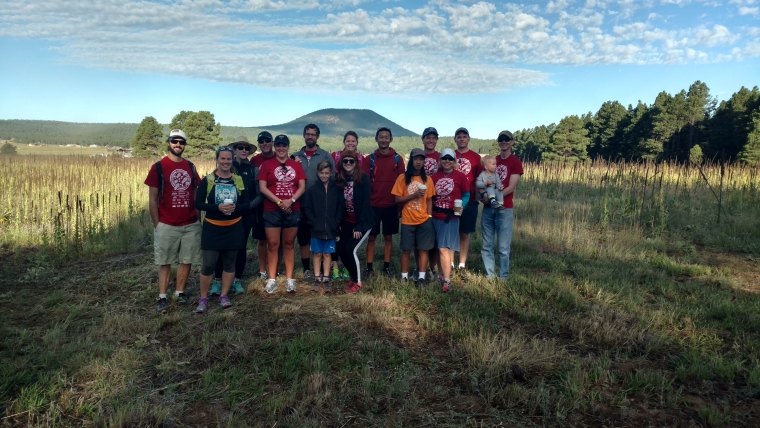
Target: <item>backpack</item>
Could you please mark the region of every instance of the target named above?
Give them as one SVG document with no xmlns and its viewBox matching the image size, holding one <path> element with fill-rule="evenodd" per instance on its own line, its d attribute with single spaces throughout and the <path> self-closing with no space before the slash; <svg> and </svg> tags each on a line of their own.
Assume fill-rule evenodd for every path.
<svg viewBox="0 0 760 428">
<path fill-rule="evenodd" d="M 375 158 L 375 152 L 373 151 L 369 156 L 370 165 L 369 168 L 369 176 L 371 180 L 374 180 Z M 398 165 L 401 164 L 403 165 L 403 160 L 400 155 L 396 152 L 394 152 L 394 172 L 398 173 Z"/>
<path fill-rule="evenodd" d="M 153 165 L 156 169 L 158 180 L 158 187 L 159 203 L 163 196 L 163 187 L 164 185 L 162 167 L 160 159 Z M 197 170 L 194 164 L 190 160 L 185 159 L 189 164 L 191 168 L 191 188 L 197 187 L 196 178 L 197 174 Z"/>
<path fill-rule="evenodd" d="M 232 178 L 238 193 L 239 197 L 245 189 L 245 186 L 242 178 L 240 175 L 233 173 Z M 207 187 L 206 200 L 207 200 L 209 195 L 211 194 L 211 190 L 214 186 L 215 178 L 213 171 L 206 176 L 207 183 Z"/>
</svg>

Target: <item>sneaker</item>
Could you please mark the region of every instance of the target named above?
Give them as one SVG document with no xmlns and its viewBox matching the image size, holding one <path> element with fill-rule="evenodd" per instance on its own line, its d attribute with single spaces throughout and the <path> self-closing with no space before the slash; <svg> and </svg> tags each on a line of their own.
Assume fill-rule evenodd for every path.
<svg viewBox="0 0 760 428">
<path fill-rule="evenodd" d="M 492 208 L 497 208 L 497 209 L 502 207 L 502 204 L 498 202 L 495 198 L 493 198 L 490 200 L 490 204 Z"/>
<path fill-rule="evenodd" d="M 418 287 L 424 286 L 427 280 L 426 278 L 421 278 L 418 276 L 414 278 L 414 285 Z"/>
<path fill-rule="evenodd" d="M 322 286 L 323 292 L 327 294 L 332 292 L 332 286 L 330 285 L 330 281 L 328 280 L 329 281 L 324 281 L 322 282 Z"/>
<path fill-rule="evenodd" d="M 331 271 L 331 279 L 335 281 L 341 279 L 341 272 L 337 266 L 335 267 L 333 267 Z"/>
<path fill-rule="evenodd" d="M 187 295 L 183 292 L 178 293 L 180 294 L 176 294 L 174 299 L 176 303 L 180 305 L 184 305 L 187 304 L 188 300 Z"/>
<path fill-rule="evenodd" d="M 443 281 L 442 290 L 444 292 L 449 292 L 451 288 L 451 281 L 449 280 L 445 280 Z"/>
<path fill-rule="evenodd" d="M 267 280 L 265 290 L 268 294 L 272 294 L 276 292 L 277 286 L 276 280 L 271 278 Z"/>
<path fill-rule="evenodd" d="M 350 275 L 346 267 L 343 267 L 340 272 L 340 278 L 338 279 L 345 280 L 350 280 Z"/>
<path fill-rule="evenodd" d="M 291 278 L 292 279 L 287 279 L 286 287 L 286 291 L 289 293 L 295 293 L 296 291 L 296 280 Z"/>
<path fill-rule="evenodd" d="M 259 272 L 259 277 L 260 279 L 265 281 L 268 280 L 268 274 L 265 272 Z"/>
<path fill-rule="evenodd" d="M 374 270 L 372 269 L 367 269 L 365 268 L 363 272 L 363 277 L 368 278 L 374 274 Z"/>
<path fill-rule="evenodd" d="M 229 296 L 225 295 L 219 297 L 219 305 L 224 309 L 230 308 L 232 305 Z"/>
<path fill-rule="evenodd" d="M 207 311 L 209 302 L 208 298 L 201 298 L 195 310 L 195 313 L 204 313 Z"/>
<path fill-rule="evenodd" d="M 303 272 L 303 279 L 308 282 L 314 280 L 315 277 L 312 271 L 308 269 Z"/>
<path fill-rule="evenodd" d="M 314 281 L 312 282 L 310 291 L 313 292 L 318 292 L 320 289 L 321 281 L 321 277 L 315 277 Z"/>
<path fill-rule="evenodd" d="M 383 273 L 388 276 L 392 276 L 394 275 L 393 268 L 389 266 L 390 267 L 384 268 L 383 269 Z"/>
<path fill-rule="evenodd" d="M 346 284 L 345 288 L 345 292 L 349 294 L 353 294 L 357 292 L 361 289 L 362 285 L 358 283 L 351 280 Z"/>
<path fill-rule="evenodd" d="M 157 300 L 156 307 L 158 312 L 160 313 L 164 313 L 168 310 L 169 306 L 169 302 L 167 298 L 163 297 L 164 298 L 158 298 Z"/>
<path fill-rule="evenodd" d="M 221 294 L 221 284 L 219 280 L 215 278 L 214 278 L 212 282 L 211 287 L 209 294 L 213 296 L 216 296 Z"/>
<path fill-rule="evenodd" d="M 232 293 L 235 295 L 243 294 L 245 293 L 245 289 L 243 288 L 241 280 L 236 278 L 233 282 L 232 287 Z"/>
</svg>

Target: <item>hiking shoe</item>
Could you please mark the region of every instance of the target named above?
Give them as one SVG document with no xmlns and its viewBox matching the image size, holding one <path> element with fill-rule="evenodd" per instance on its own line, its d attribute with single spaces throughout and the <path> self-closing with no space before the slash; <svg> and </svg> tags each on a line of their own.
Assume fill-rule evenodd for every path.
<svg viewBox="0 0 760 428">
<path fill-rule="evenodd" d="M 343 267 L 340 271 L 340 278 L 338 279 L 345 280 L 350 280 L 350 275 L 346 267 Z"/>
<path fill-rule="evenodd" d="M 383 273 L 388 276 L 393 276 L 394 272 L 393 273 L 393 268 L 389 266 L 389 267 L 386 268 L 385 266 L 383 269 Z"/>
<path fill-rule="evenodd" d="M 221 294 L 221 282 L 216 278 L 214 278 L 212 282 L 209 294 L 213 296 L 216 296 Z"/>
<path fill-rule="evenodd" d="M 295 293 L 296 291 L 296 280 L 291 278 L 292 279 L 287 279 L 286 287 L 286 291 L 289 293 Z"/>
<path fill-rule="evenodd" d="M 165 313 L 168 310 L 169 306 L 169 302 L 167 298 L 165 297 L 161 297 L 157 299 L 156 308 L 157 308 L 157 312 L 161 313 Z"/>
<path fill-rule="evenodd" d="M 225 295 L 221 295 L 219 299 L 219 305 L 224 309 L 230 308 L 232 305 L 229 296 Z"/>
<path fill-rule="evenodd" d="M 277 284 L 275 279 L 271 278 L 269 278 L 266 283 L 265 290 L 268 294 L 273 294 L 276 292 L 277 288 Z"/>
<path fill-rule="evenodd" d="M 195 310 L 195 313 L 204 313 L 207 311 L 209 302 L 208 298 L 201 298 L 199 301 L 197 306 Z"/>
<path fill-rule="evenodd" d="M 180 294 L 176 294 L 174 299 L 176 303 L 180 305 L 184 305 L 187 304 L 188 300 L 187 295 L 183 292 L 178 293 Z"/>
<path fill-rule="evenodd" d="M 415 277 L 413 281 L 414 281 L 414 285 L 418 287 L 423 287 L 421 286 L 425 285 L 426 279 L 424 278 Z"/>
<path fill-rule="evenodd" d="M 333 267 L 331 271 L 331 279 L 335 281 L 341 279 L 341 273 L 340 269 L 336 266 L 337 267 Z"/>
<path fill-rule="evenodd" d="M 444 280 L 443 283 L 442 287 L 442 291 L 446 293 L 450 291 L 451 287 L 451 281 L 449 280 Z"/>
<path fill-rule="evenodd" d="M 266 281 L 268 278 L 268 274 L 265 272 L 259 272 L 259 278 L 262 280 Z"/>
<path fill-rule="evenodd" d="M 243 294 L 245 293 L 245 289 L 243 288 L 241 280 L 236 278 L 233 282 L 232 287 L 232 294 L 236 295 Z"/>
<path fill-rule="evenodd" d="M 312 271 L 308 269 L 305 269 L 303 273 L 303 279 L 308 282 L 314 280 L 315 278 L 315 277 Z"/>
<path fill-rule="evenodd" d="M 310 291 L 313 292 L 318 292 L 320 289 L 321 279 L 320 277 L 316 277 L 313 282 L 312 282 Z"/>
<path fill-rule="evenodd" d="M 353 294 L 358 292 L 361 289 L 362 285 L 352 280 L 350 282 L 346 284 L 345 288 L 345 292 L 349 294 Z"/>
<path fill-rule="evenodd" d="M 324 293 L 327 294 L 332 293 L 333 289 L 329 281 L 327 281 L 322 283 L 322 288 Z"/>
</svg>

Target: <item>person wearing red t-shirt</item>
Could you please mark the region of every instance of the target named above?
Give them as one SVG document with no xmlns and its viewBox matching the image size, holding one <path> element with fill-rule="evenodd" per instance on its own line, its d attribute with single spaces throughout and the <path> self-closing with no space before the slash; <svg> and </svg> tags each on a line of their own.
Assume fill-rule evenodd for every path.
<svg viewBox="0 0 760 428">
<path fill-rule="evenodd" d="M 186 135 L 181 129 L 172 129 L 167 140 L 167 155 L 152 166 L 144 182 L 149 188 L 149 210 L 154 229 L 154 261 L 159 267 L 159 296 L 157 302 L 157 310 L 161 313 L 165 312 L 169 306 L 167 295 L 172 264 L 178 264 L 175 285 L 175 302 L 182 304 L 187 302 L 184 292 L 191 265 L 200 263 L 200 248 L 201 228 L 194 202 L 196 190 L 201 180 L 193 164 L 182 157 L 187 141 Z"/>
<path fill-rule="evenodd" d="M 254 225 L 252 233 L 254 238 L 258 241 L 257 246 L 259 265 L 259 277 L 264 280 L 268 279 L 267 268 L 267 247 L 266 236 L 263 219 L 263 204 L 255 209 L 256 221 Z M 255 155 L 250 162 L 257 170 L 257 175 L 260 171 L 262 164 L 266 161 L 274 158 L 275 154 L 273 148 L 273 138 L 270 132 L 263 131 L 258 134 L 257 141 L 261 152 Z"/>
<path fill-rule="evenodd" d="M 441 152 L 440 168 L 432 177 L 435 188 L 436 195 L 433 199 L 433 225 L 435 229 L 442 289 L 445 292 L 449 292 L 451 285 L 451 275 L 454 252 L 460 250 L 459 227 L 459 217 L 462 212 L 462 207 L 468 203 L 470 196 L 468 184 L 464 175 L 455 168 L 456 162 L 456 156 L 453 149 L 447 148 Z M 457 208 L 456 200 L 462 201 Z"/>
<path fill-rule="evenodd" d="M 458 170 L 464 174 L 467 180 L 470 194 L 476 196 L 476 179 L 482 170 L 480 155 L 474 151 L 469 149 L 470 136 L 468 130 L 463 127 L 459 127 L 455 132 L 456 153 Z M 468 204 L 464 207 L 460 221 L 460 254 L 458 268 L 460 270 L 465 270 L 469 250 L 470 234 L 475 233 L 478 213 L 478 203 L 477 198 L 471 197 Z"/>
<path fill-rule="evenodd" d="M 345 151 L 354 153 L 358 162 L 359 171 L 363 171 L 365 169 L 364 164 L 366 156 L 363 155 L 358 149 L 358 135 L 354 130 L 349 130 L 344 134 L 343 141 L 343 149 L 332 152 L 331 155 L 337 172 L 340 169 L 341 153 Z"/>
<path fill-rule="evenodd" d="M 509 262 L 513 229 L 513 195 L 523 173 L 523 166 L 521 161 L 512 151 L 515 142 L 512 133 L 508 131 L 501 131 L 497 139 L 500 150 L 497 160 L 497 172 L 503 188 L 504 202 L 503 207 L 494 207 L 483 198 L 484 206 L 481 221 L 481 228 L 482 248 L 481 253 L 487 277 L 496 278 L 494 251 L 494 243 L 498 239 L 499 268 L 498 277 L 503 280 L 507 279 L 509 272 Z"/>
<path fill-rule="evenodd" d="M 264 211 L 263 215 L 267 240 L 267 248 L 268 276 L 265 291 L 272 295 L 277 289 L 276 278 L 279 248 L 282 243 L 287 283 L 286 290 L 292 293 L 296 291 L 296 282 L 293 276 L 295 260 L 294 243 L 301 218 L 300 204 L 298 200 L 304 193 L 306 189 L 306 176 L 300 163 L 289 158 L 288 153 L 290 143 L 287 136 L 281 134 L 274 137 L 274 145 L 275 157 L 263 163 L 259 175 L 259 189 L 264 198 Z"/>
</svg>

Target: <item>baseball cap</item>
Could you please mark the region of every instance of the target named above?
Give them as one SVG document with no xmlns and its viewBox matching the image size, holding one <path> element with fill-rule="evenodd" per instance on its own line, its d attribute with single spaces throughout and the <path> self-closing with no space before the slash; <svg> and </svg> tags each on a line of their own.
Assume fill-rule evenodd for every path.
<svg viewBox="0 0 760 428">
<path fill-rule="evenodd" d="M 289 138 L 285 135 L 283 134 L 279 134 L 274 138 L 273 143 L 275 146 L 280 145 L 285 145 L 289 146 L 290 144 Z"/>
<path fill-rule="evenodd" d="M 424 151 L 422 149 L 418 148 L 415 148 L 411 150 L 410 155 L 410 159 L 416 157 L 416 156 L 420 156 L 425 157 Z"/>
<path fill-rule="evenodd" d="M 456 156 L 454 150 L 450 148 L 446 148 L 441 151 L 441 158 L 446 157 L 444 156 L 449 156 L 454 159 L 456 159 Z"/>
<path fill-rule="evenodd" d="M 263 131 L 259 133 L 257 138 L 257 142 L 261 143 L 263 139 L 264 140 L 268 140 L 270 143 L 273 139 L 272 135 L 270 132 L 266 131 Z"/>
<path fill-rule="evenodd" d="M 464 133 L 469 136 L 469 131 L 464 127 L 459 127 L 455 132 L 455 136 L 460 133 Z"/>
<path fill-rule="evenodd" d="M 427 135 L 434 134 L 436 135 L 436 137 L 439 135 L 437 130 L 433 127 L 429 127 L 425 128 L 422 134 L 422 138 L 424 139 Z"/>
<path fill-rule="evenodd" d="M 185 132 L 180 129 L 172 129 L 169 134 L 167 141 L 169 141 L 176 138 L 180 138 L 186 141 L 187 141 L 187 138 Z"/>
<path fill-rule="evenodd" d="M 498 134 L 497 141 L 509 141 L 514 140 L 514 136 L 513 135 L 510 131 L 505 130 L 503 131 L 502 131 Z M 506 139 L 502 138 L 506 136 Z"/>
</svg>

